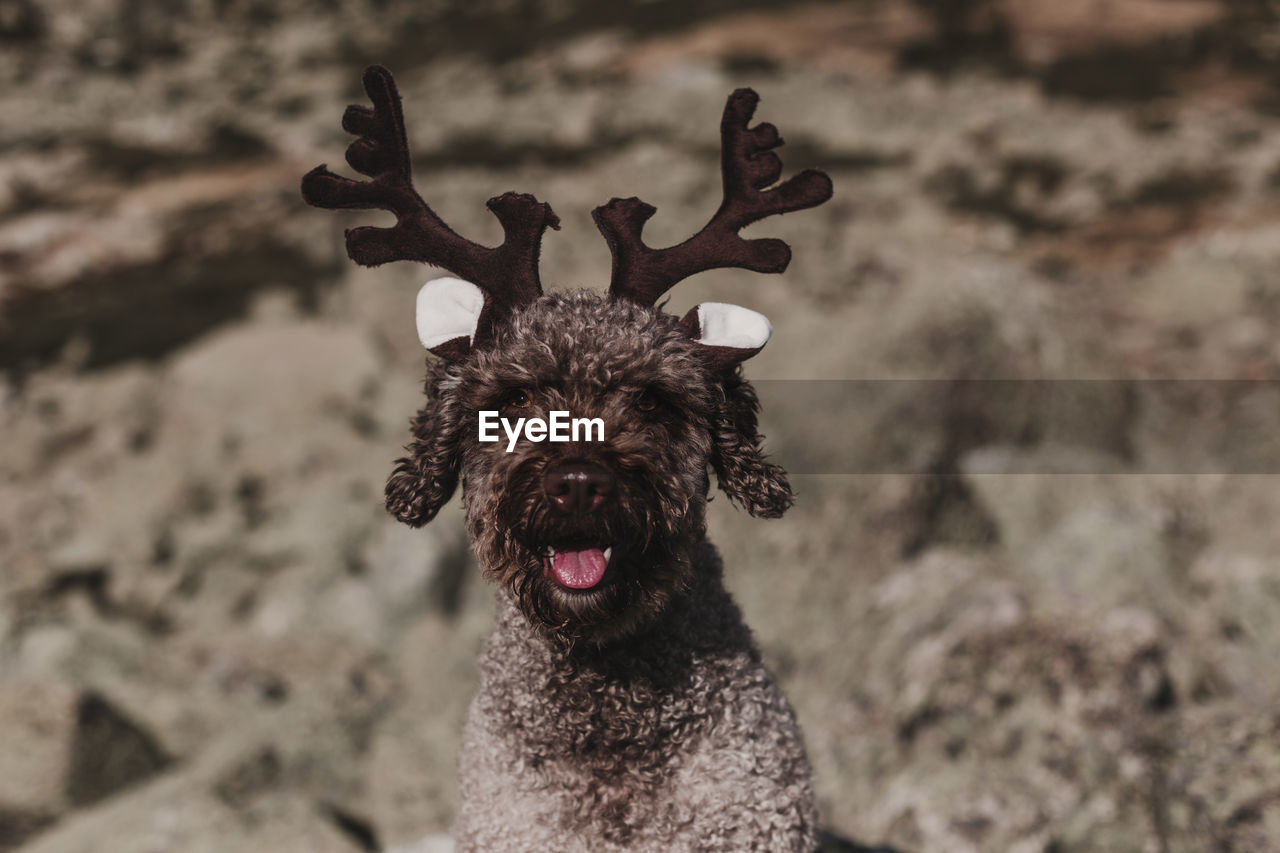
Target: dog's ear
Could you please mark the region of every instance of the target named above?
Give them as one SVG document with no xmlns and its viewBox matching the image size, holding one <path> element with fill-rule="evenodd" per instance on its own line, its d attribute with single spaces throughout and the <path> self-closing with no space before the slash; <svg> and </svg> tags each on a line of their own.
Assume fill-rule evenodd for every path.
<svg viewBox="0 0 1280 853">
<path fill-rule="evenodd" d="M 485 294 L 475 284 L 453 277 L 442 277 L 430 281 L 423 285 L 416 298 L 415 318 L 418 335 L 423 347 L 447 361 L 462 361 L 470 352 L 486 302 Z"/>
<path fill-rule="evenodd" d="M 768 319 L 760 313 L 732 304 L 711 302 L 699 304 L 684 315 L 679 324 L 680 331 L 699 345 L 701 355 L 713 371 L 723 371 L 748 359 L 760 351 L 771 336 L 772 328 Z"/>
<path fill-rule="evenodd" d="M 781 467 L 766 461 L 760 447 L 761 439 L 757 430 L 758 400 L 753 388 L 741 375 L 740 364 L 760 351 L 771 336 L 771 325 L 765 316 L 749 309 L 725 303 L 703 303 L 690 310 L 679 323 L 680 331 L 699 345 L 699 353 L 712 371 L 720 374 L 724 397 L 717 408 L 714 427 L 712 461 L 721 489 L 754 517 L 779 518 L 795 502 L 786 474 Z"/>
<path fill-rule="evenodd" d="M 786 473 L 781 467 L 765 460 L 760 446 L 762 440 L 757 430 L 758 399 L 753 388 L 742 376 L 739 368 L 734 367 L 722 371 L 723 399 L 716 412 L 713 439 L 712 463 L 721 489 L 736 503 L 758 518 L 778 518 L 794 504 L 794 498 Z"/>
<path fill-rule="evenodd" d="M 445 386 L 446 370 L 443 364 L 438 366 L 428 383 L 428 401 L 411 421 L 412 440 L 406 448 L 409 455 L 397 460 L 395 469 L 387 482 L 385 492 L 387 510 L 400 521 L 415 527 L 422 526 L 431 520 L 452 496 L 458 484 L 461 461 L 460 440 L 465 419 L 453 391 Z"/>
<path fill-rule="evenodd" d="M 385 489 L 387 510 L 399 520 L 416 528 L 430 521 L 456 490 L 460 467 L 461 414 L 453 396 L 442 380 L 447 376 L 447 366 L 441 364 L 436 366 L 427 383 L 428 402 L 411 421 L 412 440 L 406 448 L 410 455 L 398 460 Z M 424 348 L 443 359 L 445 363 L 462 361 L 470 353 L 486 299 L 484 293 L 472 283 L 451 276 L 428 281 L 418 292 L 415 315 L 418 336 Z"/>
</svg>

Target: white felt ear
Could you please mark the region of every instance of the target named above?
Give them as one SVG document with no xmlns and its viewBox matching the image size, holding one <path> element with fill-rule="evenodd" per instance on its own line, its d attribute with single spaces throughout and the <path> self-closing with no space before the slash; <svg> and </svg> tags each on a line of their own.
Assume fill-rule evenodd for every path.
<svg viewBox="0 0 1280 853">
<path fill-rule="evenodd" d="M 704 345 L 749 350 L 757 350 L 764 346 L 772 332 L 771 324 L 765 316 L 755 311 L 731 304 L 710 302 L 701 304 L 696 308 L 700 333 L 697 340 Z"/>
<path fill-rule="evenodd" d="M 429 350 L 454 339 L 466 336 L 469 344 L 474 336 L 479 316 L 484 306 L 484 293 L 475 285 L 454 277 L 443 277 L 427 282 L 419 291 L 416 301 L 416 325 L 419 338 L 423 346 Z"/>
</svg>

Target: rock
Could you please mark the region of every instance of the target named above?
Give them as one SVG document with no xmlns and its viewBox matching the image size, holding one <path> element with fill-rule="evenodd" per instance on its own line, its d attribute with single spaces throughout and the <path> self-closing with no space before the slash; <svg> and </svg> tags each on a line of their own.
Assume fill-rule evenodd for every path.
<svg viewBox="0 0 1280 853">
<path fill-rule="evenodd" d="M 184 790 L 176 784 L 151 787 L 134 795 L 79 814 L 56 825 L 23 848 L 24 853 L 93 853 L 102 849 L 103 838 L 109 838 L 114 848 L 133 850 L 180 850 L 192 853 L 236 853 L 247 850 L 305 850 L 320 853 L 362 853 L 366 848 L 326 817 L 316 805 L 301 797 L 276 795 L 259 803 L 259 810 L 249 822 L 211 795 Z"/>
<path fill-rule="evenodd" d="M 173 362 L 168 378 L 172 384 L 162 427 L 173 451 L 190 453 L 192 468 L 219 467 L 229 460 L 270 487 L 278 476 L 296 476 L 310 468 L 334 464 L 333 453 L 309 443 L 280 441 L 281 436 L 324 433 L 330 446 L 358 430 L 352 419 L 376 395 L 380 365 L 365 336 L 357 330 L 318 323 L 284 323 L 229 330 L 185 352 Z"/>
<path fill-rule="evenodd" d="M 0 765 L 7 769 L 0 777 L 0 811 L 12 815 L 29 815 L 32 819 L 51 818 L 62 813 L 68 806 L 66 794 L 67 778 L 75 743 L 79 691 L 71 684 L 46 681 L 3 685 L 0 689 L 0 730 L 6 734 L 0 741 Z"/>
<path fill-rule="evenodd" d="M 118 711 L 102 697 L 90 693 L 81 697 L 78 707 L 74 742 L 68 772 L 66 793 L 73 806 L 89 805 L 158 773 L 168 765 L 170 759 L 150 734 Z"/>
<path fill-rule="evenodd" d="M 1234 552 L 1225 546 L 1206 549 L 1190 568 L 1189 579 L 1200 594 L 1186 621 L 1194 640 L 1190 645 L 1185 678 L 1189 692 L 1234 695 L 1258 707 L 1270 707 L 1280 704 L 1280 675 L 1272 664 L 1280 654 L 1280 624 L 1274 616 L 1280 609 L 1280 565 L 1272 558 Z"/>
<path fill-rule="evenodd" d="M 1175 747 L 1170 750 L 1168 767 L 1159 782 L 1166 801 L 1161 809 L 1171 852 L 1190 853 L 1220 845 L 1225 849 L 1264 852 L 1280 846 L 1280 720 L 1273 707 L 1232 703 L 1224 707 L 1196 709 L 1183 720 Z"/>
<path fill-rule="evenodd" d="M 1000 445 L 991 445 L 965 454 L 959 466 L 982 503 L 992 515 L 999 530 L 1001 543 L 1018 560 L 1033 549 L 1045 530 L 1058 526 L 1071 514 L 1096 502 L 1100 496 L 1123 486 L 1119 478 L 1106 476 L 1121 471 L 1121 462 L 1115 457 L 1081 447 L 1050 444 L 1029 449 Z"/>
<path fill-rule="evenodd" d="M 152 735 L 99 695 L 63 682 L 10 683 L 0 688 L 0 729 L 7 734 L 0 742 L 0 762 L 8 771 L 0 778 L 0 811 L 13 815 L 31 815 L 33 820 L 59 815 L 68 808 L 86 806 L 134 786 L 164 771 L 170 760 Z"/>
<path fill-rule="evenodd" d="M 451 836 L 443 834 L 438 834 L 425 837 L 415 842 L 388 847 L 386 853 L 453 853 L 455 845 Z"/>
<path fill-rule="evenodd" d="M 250 707 L 229 705 L 221 709 L 222 728 L 204 742 L 200 751 L 146 785 L 132 787 L 94 805 L 70 813 L 34 841 L 32 849 L 45 853 L 99 850 L 102 837 L 109 837 L 122 849 L 196 850 L 211 853 L 250 849 L 304 849 L 348 853 L 380 847 L 377 830 L 362 814 L 359 801 L 364 747 L 353 733 L 370 727 L 388 700 L 389 687 L 372 666 L 359 667 L 330 654 L 333 688 L 326 696 L 304 693 L 283 705 Z M 311 685 L 320 679 L 300 674 Z M 110 754 L 99 748 L 93 755 Z"/>
<path fill-rule="evenodd" d="M 230 808 L 241 811 L 247 811 L 253 806 L 255 801 L 267 795 L 280 784 L 283 777 L 282 759 L 277 750 L 268 745 L 253 753 L 242 762 L 234 766 L 213 784 L 213 793 Z"/>
<path fill-rule="evenodd" d="M 395 646 L 396 673 L 402 692 L 371 738 L 367 786 L 368 810 L 384 841 L 391 845 L 416 843 L 424 831 L 447 831 L 452 824 L 457 794 L 454 775 L 463 722 L 476 688 L 475 660 L 481 643 L 490 628 L 493 590 L 473 577 L 463 588 L 456 612 L 426 611 L 404 629 Z"/>
<path fill-rule="evenodd" d="M 1156 514 L 1134 505 L 1104 500 L 1070 514 L 1056 529 L 1051 529 L 1030 552 L 1020 567 L 1044 587 L 1043 596 L 1067 605 L 1093 608 L 1135 604 L 1160 596 L 1171 598 L 1174 594 L 1167 592 L 1176 579 L 1170 576 L 1162 544 L 1161 519 Z M 1164 610 L 1174 605 L 1164 602 Z"/>
<path fill-rule="evenodd" d="M 383 646 L 389 633 L 387 622 L 373 591 L 364 579 L 346 578 L 334 583 L 308 611 L 307 619 L 319 618 L 326 631 L 342 636 L 364 648 L 374 650 Z"/>
<path fill-rule="evenodd" d="M 452 615 L 461 607 L 468 576 L 476 571 L 469 550 L 460 513 L 452 503 L 442 511 L 436 522 L 418 530 L 388 518 L 382 525 L 381 540 L 368 573 L 370 582 L 384 613 L 402 621 L 417 616 L 425 609 Z"/>
<path fill-rule="evenodd" d="M 901 849 L 1039 849 L 1059 843 L 1065 849 L 1142 849 L 1159 831 L 1151 817 L 1150 784 L 1159 769 L 1151 751 L 1175 702 L 1163 662 L 1169 644 L 1156 619 L 1143 611 L 1114 611 L 1087 625 L 1038 615 L 1023 603 L 1015 585 L 989 562 L 959 559 L 939 551 L 884 581 L 876 591 L 873 621 L 887 620 L 874 639 L 869 663 L 876 675 L 864 680 L 860 690 L 881 698 L 893 714 L 889 726 L 864 717 L 856 740 L 876 741 L 851 750 L 858 758 L 856 789 L 845 794 L 864 803 L 861 837 L 879 838 Z"/>
<path fill-rule="evenodd" d="M 1154 606 L 1160 613 L 1181 617 L 1185 564 L 1196 544 L 1178 541 L 1176 510 L 1178 489 L 1158 477 L 1124 473 L 1118 459 L 1083 448 L 1048 445 L 1030 451 L 997 446 L 967 454 L 962 465 L 968 482 L 991 513 L 1011 566 L 1036 587 L 1037 598 L 1063 608 L 1092 609 L 1131 605 Z"/>
</svg>

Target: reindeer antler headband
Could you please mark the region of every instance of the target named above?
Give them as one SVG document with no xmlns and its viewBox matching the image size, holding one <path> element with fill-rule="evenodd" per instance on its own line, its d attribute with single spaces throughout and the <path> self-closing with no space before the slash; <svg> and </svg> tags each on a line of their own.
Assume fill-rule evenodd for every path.
<svg viewBox="0 0 1280 853">
<path fill-rule="evenodd" d="M 346 231 L 347 254 L 360 265 L 375 266 L 394 260 L 414 260 L 440 266 L 467 281 L 446 279 L 430 284 L 419 297 L 419 311 L 441 309 L 429 335 L 419 325 L 425 347 L 454 362 L 492 342 L 499 327 L 513 314 L 536 300 L 542 291 L 538 273 L 540 242 L 547 227 L 559 229 L 559 219 L 548 205 L 527 194 L 507 193 L 486 202 L 504 228 L 504 243 L 491 249 L 459 236 L 435 214 L 413 187 L 407 139 L 398 91 L 389 70 L 377 65 L 365 70 L 362 81 L 374 107 L 348 106 L 341 122 L 345 130 L 360 137 L 347 148 L 346 160 L 370 181 L 356 181 L 336 175 L 321 165 L 304 176 L 301 194 L 310 205 L 330 209 L 382 209 L 394 213 L 398 223 L 391 228 L 359 227 Z M 825 173 L 807 169 L 773 188 L 783 165 L 772 149 L 784 143 L 772 123 L 748 127 L 760 97 L 751 89 L 739 89 L 730 95 L 721 121 L 723 200 L 715 215 L 695 236 L 665 250 L 648 247 L 642 240 L 643 225 L 657 210 L 638 198 L 614 199 L 592 213 L 613 254 L 610 297 L 650 305 L 678 282 L 698 272 L 718 268 L 741 268 L 764 273 L 782 273 L 792 256 L 788 244 L 774 238 L 744 240 L 737 231 L 767 216 L 815 207 L 832 197 L 832 183 Z M 689 312 L 680 324 L 693 339 L 703 339 L 709 304 Z M 758 350 L 765 340 L 754 346 L 719 346 L 708 340 L 711 350 L 737 350 L 735 357 L 713 357 L 713 362 L 734 363 Z"/>
</svg>

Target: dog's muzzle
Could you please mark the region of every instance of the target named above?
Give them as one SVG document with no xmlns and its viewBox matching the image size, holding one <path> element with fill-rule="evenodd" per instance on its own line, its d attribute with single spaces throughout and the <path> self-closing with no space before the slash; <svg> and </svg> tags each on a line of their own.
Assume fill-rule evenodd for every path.
<svg viewBox="0 0 1280 853">
<path fill-rule="evenodd" d="M 549 467 L 543 477 L 544 492 L 549 504 L 558 515 L 577 523 L 589 522 L 589 517 L 612 501 L 615 494 L 616 478 L 609 470 L 595 463 L 580 461 L 560 461 Z M 544 557 L 548 574 L 563 587 L 574 590 L 590 589 L 601 583 L 612 554 L 612 546 L 564 547 L 552 545 L 547 547 Z"/>
</svg>

